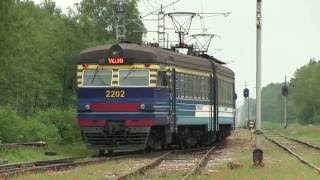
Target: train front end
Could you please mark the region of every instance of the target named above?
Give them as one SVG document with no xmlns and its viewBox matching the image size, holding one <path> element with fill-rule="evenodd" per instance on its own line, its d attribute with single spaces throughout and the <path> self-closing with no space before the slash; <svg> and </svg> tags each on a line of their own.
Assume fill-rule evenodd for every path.
<svg viewBox="0 0 320 180">
<path fill-rule="evenodd" d="M 116 150 L 125 151 L 131 151 L 145 149 L 146 147 L 151 128 L 156 125 L 165 123 L 167 116 L 165 113 L 168 110 L 161 108 L 168 106 L 168 95 L 164 88 L 160 88 L 156 87 L 157 71 L 160 65 L 152 64 L 136 63 L 134 59 L 124 53 L 122 49 L 118 44 L 110 48 L 106 53 L 105 58 L 98 59 L 96 63 L 78 64 L 78 119 L 82 135 L 89 148 L 99 149 L 101 154 L 104 150 L 112 151 Z"/>
</svg>

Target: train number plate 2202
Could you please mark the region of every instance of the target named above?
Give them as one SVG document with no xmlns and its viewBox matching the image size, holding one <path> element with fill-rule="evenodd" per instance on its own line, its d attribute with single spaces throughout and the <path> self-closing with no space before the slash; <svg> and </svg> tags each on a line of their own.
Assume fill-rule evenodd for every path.
<svg viewBox="0 0 320 180">
<path fill-rule="evenodd" d="M 106 98 L 122 98 L 126 97 L 126 92 L 123 90 L 106 90 Z"/>
</svg>

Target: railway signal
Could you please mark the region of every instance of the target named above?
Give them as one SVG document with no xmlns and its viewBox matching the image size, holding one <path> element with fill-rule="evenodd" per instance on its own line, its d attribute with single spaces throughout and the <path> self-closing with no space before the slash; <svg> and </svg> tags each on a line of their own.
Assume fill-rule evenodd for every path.
<svg viewBox="0 0 320 180">
<path fill-rule="evenodd" d="M 247 100 L 247 117 L 246 128 L 248 128 L 248 123 L 250 119 L 250 106 L 249 99 L 250 101 L 249 96 L 249 89 L 245 87 L 244 92 L 243 90 L 243 95 Z M 247 86 L 246 82 L 245 81 L 245 86 Z"/>
<path fill-rule="evenodd" d="M 249 89 L 247 88 L 245 88 L 243 92 L 244 97 L 247 98 L 249 97 Z"/>
<path fill-rule="evenodd" d="M 286 83 L 284 83 L 286 84 L 282 86 L 282 95 L 285 97 L 289 96 L 288 95 L 288 87 Z"/>
<path fill-rule="evenodd" d="M 249 119 L 248 124 L 249 129 L 251 129 L 255 128 L 256 124 L 254 120 L 250 120 Z"/>
</svg>

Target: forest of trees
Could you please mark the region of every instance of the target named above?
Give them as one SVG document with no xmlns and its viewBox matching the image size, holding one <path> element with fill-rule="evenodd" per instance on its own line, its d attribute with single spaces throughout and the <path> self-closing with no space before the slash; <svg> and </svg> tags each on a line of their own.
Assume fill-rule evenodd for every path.
<svg viewBox="0 0 320 180">
<path fill-rule="evenodd" d="M 79 140 L 79 132 L 77 128 L 75 108 L 76 104 L 75 62 L 80 51 L 86 48 L 101 44 L 115 42 L 115 23 L 112 8 L 112 1 L 103 1 L 83 0 L 76 6 L 76 10 L 69 9 L 67 14 L 62 13 L 61 9 L 57 8 L 53 0 L 45 0 L 38 6 L 33 1 L 25 0 L 0 0 L 0 61 L 1 65 L 0 78 L 0 125 L 0 140 L 6 142 L 27 141 L 44 139 L 55 143 L 72 142 Z M 131 0 L 127 6 L 127 18 L 132 20 L 127 22 L 127 40 L 141 43 L 142 33 L 145 29 L 142 22 L 138 20 L 139 14 L 137 7 L 137 0 Z"/>
<path fill-rule="evenodd" d="M 289 94 L 287 98 L 287 116 L 289 122 L 297 122 L 303 124 L 311 124 L 320 123 L 320 61 L 310 60 L 310 62 L 296 70 L 293 77 L 288 84 L 289 86 Z M 284 118 L 284 98 L 281 93 L 283 83 L 272 83 L 262 88 L 262 120 L 267 121 L 271 121 L 275 122 L 282 123 Z M 241 109 L 242 119 L 247 117 L 246 114 L 246 103 Z"/>
</svg>

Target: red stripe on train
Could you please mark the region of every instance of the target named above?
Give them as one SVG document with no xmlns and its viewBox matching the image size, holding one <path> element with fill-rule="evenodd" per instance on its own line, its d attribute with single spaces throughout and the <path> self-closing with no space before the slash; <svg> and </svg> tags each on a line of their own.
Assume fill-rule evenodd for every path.
<svg viewBox="0 0 320 180">
<path fill-rule="evenodd" d="M 85 119 L 79 119 L 79 125 L 82 126 L 106 126 L 106 122 L 105 120 L 101 120 Z"/>
<path fill-rule="evenodd" d="M 155 121 L 152 119 L 141 119 L 139 120 L 126 120 L 126 121 L 125 125 L 128 126 L 151 126 L 155 125 Z"/>
<path fill-rule="evenodd" d="M 140 107 L 140 104 L 136 103 L 117 104 L 116 104 L 98 103 L 94 103 L 90 105 L 91 109 L 91 111 L 121 111 L 134 112 L 139 111 Z"/>
</svg>

